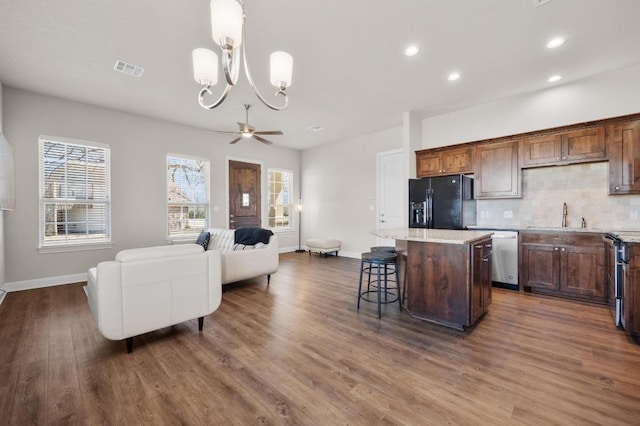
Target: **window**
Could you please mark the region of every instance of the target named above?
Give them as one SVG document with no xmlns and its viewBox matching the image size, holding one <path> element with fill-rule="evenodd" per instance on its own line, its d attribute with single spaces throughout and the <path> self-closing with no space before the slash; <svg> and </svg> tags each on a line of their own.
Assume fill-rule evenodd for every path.
<svg viewBox="0 0 640 426">
<path fill-rule="evenodd" d="M 55 137 L 41 136 L 39 141 L 40 233 L 40 247 L 68 246 L 91 243 L 111 242 L 110 209 L 110 149 L 107 145 Z"/>
<path fill-rule="evenodd" d="M 168 212 L 168 237 L 195 236 L 209 227 L 209 161 L 200 159 L 174 155 L 167 155 L 167 190 Z"/>
<path fill-rule="evenodd" d="M 292 210 L 291 205 L 291 199 L 293 175 L 292 172 L 279 170 L 269 169 L 268 173 L 269 177 L 269 227 L 273 229 L 291 229 L 292 227 L 290 216 Z"/>
</svg>

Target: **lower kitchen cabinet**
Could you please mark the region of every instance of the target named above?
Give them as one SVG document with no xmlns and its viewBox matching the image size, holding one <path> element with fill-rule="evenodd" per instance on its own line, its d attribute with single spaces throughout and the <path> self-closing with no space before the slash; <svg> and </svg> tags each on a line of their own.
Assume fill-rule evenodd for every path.
<svg viewBox="0 0 640 426">
<path fill-rule="evenodd" d="M 637 342 L 640 342 L 640 244 L 636 243 L 629 244 L 630 251 L 629 264 L 625 265 L 624 272 L 625 275 L 623 292 L 624 296 L 623 314 L 626 318 L 625 331 L 636 339 Z"/>
<path fill-rule="evenodd" d="M 491 301 L 492 293 L 492 241 L 488 239 L 472 245 L 472 275 L 471 298 L 471 308 L 470 312 L 471 318 L 470 324 L 474 323 L 486 312 Z"/>
<path fill-rule="evenodd" d="M 522 232 L 520 248 L 521 258 L 521 281 L 524 288 L 531 291 L 551 294 L 602 303 L 606 303 L 608 295 L 605 278 L 605 249 L 601 234 L 565 232 L 560 233 L 528 232 Z"/>
</svg>

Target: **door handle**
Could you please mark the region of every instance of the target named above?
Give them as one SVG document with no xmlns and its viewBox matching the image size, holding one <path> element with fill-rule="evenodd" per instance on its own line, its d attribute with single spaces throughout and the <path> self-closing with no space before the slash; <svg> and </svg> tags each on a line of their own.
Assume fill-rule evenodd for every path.
<svg viewBox="0 0 640 426">
<path fill-rule="evenodd" d="M 379 221 L 382 223 L 386 223 L 386 221 L 384 220 Z"/>
</svg>

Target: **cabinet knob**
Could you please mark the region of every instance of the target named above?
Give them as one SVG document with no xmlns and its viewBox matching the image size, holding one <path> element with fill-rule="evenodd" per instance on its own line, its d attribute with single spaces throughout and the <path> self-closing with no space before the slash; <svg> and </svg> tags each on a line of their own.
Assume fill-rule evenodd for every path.
<svg viewBox="0 0 640 426">
<path fill-rule="evenodd" d="M 559 251 L 557 250 L 560 248 L 556 247 L 554 249 L 555 251 Z"/>
<path fill-rule="evenodd" d="M 562 246 L 561 251 L 565 251 L 565 248 L 563 247 Z"/>
<path fill-rule="evenodd" d="M 560 160 L 560 157 L 556 157 L 556 160 Z"/>
<path fill-rule="evenodd" d="M 567 159 L 566 155 L 564 158 L 563 156 L 563 160 L 566 160 Z"/>
<path fill-rule="evenodd" d="M 617 186 L 616 185 L 615 190 L 619 190 L 619 186 Z"/>
</svg>

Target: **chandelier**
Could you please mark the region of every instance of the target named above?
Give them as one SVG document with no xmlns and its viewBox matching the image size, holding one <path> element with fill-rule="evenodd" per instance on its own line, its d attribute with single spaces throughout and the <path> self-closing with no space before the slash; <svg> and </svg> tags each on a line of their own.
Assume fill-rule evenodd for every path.
<svg viewBox="0 0 640 426">
<path fill-rule="evenodd" d="M 275 110 L 281 110 L 287 107 L 288 103 L 286 88 L 291 86 L 293 59 L 290 54 L 280 51 L 273 52 L 270 57 L 270 81 L 276 89 L 275 96 L 281 95 L 284 99 L 282 106 L 276 106 L 267 101 L 258 90 L 254 82 L 248 65 L 246 51 L 246 14 L 243 0 L 211 0 L 210 6 L 211 12 L 212 38 L 221 49 L 221 63 L 227 86 L 217 100 L 210 104 L 205 104 L 205 96 L 213 96 L 211 88 L 218 80 L 218 57 L 216 53 L 208 49 L 202 48 L 193 49 L 192 55 L 194 72 L 194 78 L 201 87 L 198 98 L 200 106 L 209 110 L 217 107 L 225 100 L 232 87 L 237 84 L 240 71 L 240 61 L 244 62 L 244 69 L 248 82 L 259 99 L 268 107 Z"/>
</svg>

